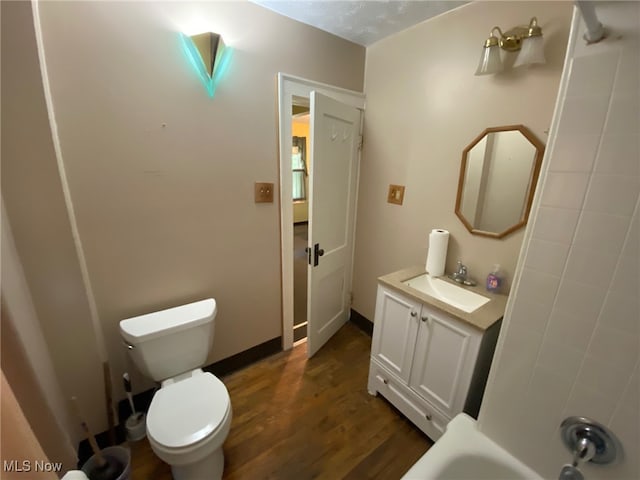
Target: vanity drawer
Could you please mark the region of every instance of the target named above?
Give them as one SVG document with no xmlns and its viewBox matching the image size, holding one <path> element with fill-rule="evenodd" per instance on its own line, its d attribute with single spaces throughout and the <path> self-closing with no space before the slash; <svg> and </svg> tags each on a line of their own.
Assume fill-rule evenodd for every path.
<svg viewBox="0 0 640 480">
<path fill-rule="evenodd" d="M 417 394 L 384 368 L 373 359 L 370 364 L 369 381 L 369 393 L 378 393 L 382 395 L 434 441 L 438 439 L 444 432 L 446 425 L 451 420 Z"/>
</svg>

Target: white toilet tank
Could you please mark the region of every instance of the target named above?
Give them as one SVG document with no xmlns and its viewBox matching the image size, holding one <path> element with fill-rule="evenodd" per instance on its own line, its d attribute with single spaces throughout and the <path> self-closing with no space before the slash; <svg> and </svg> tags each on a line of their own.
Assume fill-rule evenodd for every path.
<svg viewBox="0 0 640 480">
<path fill-rule="evenodd" d="M 120 321 L 120 332 L 138 369 L 147 377 L 160 381 L 203 366 L 211 349 L 214 333 L 214 319 L 217 312 L 216 301 L 211 298 L 188 304 L 131 318 Z"/>
</svg>

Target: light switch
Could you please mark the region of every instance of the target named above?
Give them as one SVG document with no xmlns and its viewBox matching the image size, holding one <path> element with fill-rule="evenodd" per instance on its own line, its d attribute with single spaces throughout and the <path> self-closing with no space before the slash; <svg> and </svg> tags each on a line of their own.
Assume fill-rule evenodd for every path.
<svg viewBox="0 0 640 480">
<path fill-rule="evenodd" d="M 390 184 L 388 193 L 387 202 L 393 204 L 402 205 L 404 196 L 405 186 L 400 185 L 396 185 Z"/>
<path fill-rule="evenodd" d="M 265 182 L 256 182 L 254 190 L 255 203 L 273 203 L 273 196 L 274 184 Z"/>
</svg>

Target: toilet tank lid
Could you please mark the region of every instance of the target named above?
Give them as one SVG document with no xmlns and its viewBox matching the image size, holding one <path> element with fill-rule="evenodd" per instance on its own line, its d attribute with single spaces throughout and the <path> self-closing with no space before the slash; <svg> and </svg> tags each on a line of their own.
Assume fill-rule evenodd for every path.
<svg viewBox="0 0 640 480">
<path fill-rule="evenodd" d="M 142 342 L 174 332 L 207 323 L 214 318 L 217 310 L 215 299 L 210 298 L 203 300 L 130 318 L 120 321 L 120 332 L 124 339 L 134 344 Z"/>
</svg>

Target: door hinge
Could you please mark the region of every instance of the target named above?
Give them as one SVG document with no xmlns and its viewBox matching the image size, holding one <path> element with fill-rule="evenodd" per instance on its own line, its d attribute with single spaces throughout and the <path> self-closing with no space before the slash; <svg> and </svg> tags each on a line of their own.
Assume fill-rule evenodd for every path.
<svg viewBox="0 0 640 480">
<path fill-rule="evenodd" d="M 358 151 L 361 151 L 363 146 L 363 135 L 359 135 L 358 140 L 358 146 L 357 144 Z"/>
<path fill-rule="evenodd" d="M 353 306 L 354 296 L 353 292 L 349 292 L 349 306 Z"/>
</svg>

